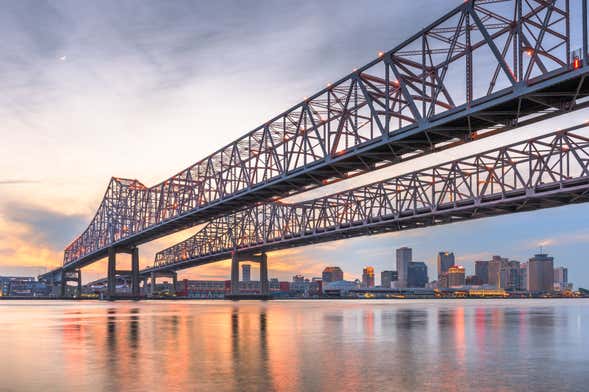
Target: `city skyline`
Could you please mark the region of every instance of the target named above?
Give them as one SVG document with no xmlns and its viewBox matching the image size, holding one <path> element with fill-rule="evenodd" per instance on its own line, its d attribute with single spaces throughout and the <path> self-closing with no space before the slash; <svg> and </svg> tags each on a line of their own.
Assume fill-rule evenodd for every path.
<svg viewBox="0 0 589 392">
<path fill-rule="evenodd" d="M 153 4 L 143 15 L 133 17 L 132 12 L 104 2 L 84 11 L 69 4 L 47 5 L 37 14 L 27 15 L 19 4 L 7 4 L 5 29 L 11 45 L 2 66 L 8 76 L 0 117 L 13 132 L 6 136 L 6 154 L 1 158 L 0 198 L 0 272 L 10 274 L 60 266 L 64 247 L 85 227 L 93 215 L 111 175 L 137 178 L 150 185 L 195 161 L 325 85 L 406 38 L 418 19 L 432 20 L 457 5 L 455 1 L 434 2 L 419 1 L 410 5 L 395 5 L 395 10 L 408 16 L 393 24 L 374 7 L 369 9 L 350 2 L 335 10 L 319 3 L 298 8 L 294 16 L 281 21 L 277 40 L 267 39 L 273 25 L 261 30 L 259 20 L 271 20 L 275 7 L 267 5 L 240 11 L 238 29 L 222 29 L 236 22 L 231 15 L 223 15 L 218 27 L 205 22 L 216 10 L 213 5 L 199 5 L 200 24 L 182 15 L 192 15 L 194 5 L 179 2 L 175 9 Z M 396 247 L 406 244 L 417 250 L 414 259 L 426 262 L 431 276 L 436 272 L 435 255 L 441 249 L 462 249 L 456 260 L 472 271 L 475 259 L 498 253 L 522 260 L 542 246 L 568 269 L 578 285 L 589 286 L 589 265 L 578 256 L 589 253 L 589 237 L 583 217 L 589 212 L 589 205 L 579 205 L 373 237 L 367 237 L 272 253 L 269 262 L 271 274 L 286 277 L 299 272 L 317 276 L 325 265 L 337 264 L 355 272 L 368 263 L 380 271 L 389 268 Z M 536 133 L 543 133 L 589 117 L 585 111 L 492 139 L 506 141 Z M 189 236 L 193 229 L 141 246 L 140 266 L 152 265 L 154 252 Z M 228 261 L 183 271 L 183 276 L 224 278 L 228 275 Z M 298 62 L 296 53 L 332 53 L 319 64 Z M 105 261 L 84 269 L 84 281 L 104 276 Z M 343 28 L 324 16 L 339 12 L 341 17 L 354 16 L 354 23 Z M 100 34 L 104 42 L 98 49 L 88 44 L 88 37 Z M 370 25 L 371 43 L 355 37 Z M 252 56 L 243 46 L 258 46 L 264 55 Z M 175 16 L 177 20 L 154 23 L 163 14 Z M 228 60 L 229 53 L 240 56 L 240 68 Z M 217 119 L 225 114 L 230 106 L 234 115 L 220 123 Z M 124 24 L 112 16 L 120 12 L 128 18 Z M 221 86 L 232 85 L 233 94 L 224 94 Z M 321 39 L 300 39 L 300 34 L 310 34 Z M 86 22 L 96 18 L 91 35 Z M 38 34 L 35 25 L 42 25 L 47 34 Z M 125 32 L 124 41 L 111 31 Z M 153 23 L 152 29 L 132 28 Z M 194 38 L 210 35 L 211 42 Z M 131 78 L 125 70 L 136 69 Z M 115 135 L 118 143 L 107 143 Z M 42 141 L 31 146 L 31 139 Z M 366 178 L 379 177 L 376 172 Z M 444 160 L 453 156 L 441 154 Z"/>
</svg>

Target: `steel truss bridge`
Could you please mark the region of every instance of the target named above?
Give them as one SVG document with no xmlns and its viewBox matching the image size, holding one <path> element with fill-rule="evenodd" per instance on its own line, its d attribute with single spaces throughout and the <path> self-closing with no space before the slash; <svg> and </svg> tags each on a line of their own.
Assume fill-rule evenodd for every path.
<svg viewBox="0 0 589 392">
<path fill-rule="evenodd" d="M 324 88 L 235 141 L 159 184 L 149 187 L 136 180 L 112 178 L 102 201 L 88 228 L 65 249 L 63 267 L 48 274 L 57 276 L 63 271 L 76 270 L 107 256 L 114 261 L 116 252 L 135 252 L 138 245 L 189 227 L 213 221 L 249 206 L 261 209 L 259 201 L 267 202 L 425 154 L 589 106 L 587 0 L 468 0 L 391 50 L 379 52 L 377 58 Z"/>
<path fill-rule="evenodd" d="M 589 128 L 585 124 L 523 142 L 516 143 L 412 172 L 364 186 L 297 204 L 262 203 L 214 219 L 192 237 L 157 253 L 154 266 L 146 269 L 143 273 L 178 270 L 230 258 L 235 253 L 253 254 L 370 234 L 377 234 L 456 222 L 511 213 L 527 211 L 589 201 Z"/>
</svg>

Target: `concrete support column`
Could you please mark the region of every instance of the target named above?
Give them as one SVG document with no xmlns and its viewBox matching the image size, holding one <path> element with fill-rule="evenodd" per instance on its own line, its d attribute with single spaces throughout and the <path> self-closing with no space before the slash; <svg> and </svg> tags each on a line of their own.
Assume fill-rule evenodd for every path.
<svg viewBox="0 0 589 392">
<path fill-rule="evenodd" d="M 174 272 L 172 278 L 172 289 L 171 293 L 175 295 L 176 293 L 177 278 L 177 274 L 178 273 Z"/>
<path fill-rule="evenodd" d="M 107 300 L 114 300 L 116 293 L 116 250 L 112 247 L 108 249 L 108 260 L 107 283 Z"/>
<path fill-rule="evenodd" d="M 151 275 L 150 293 L 150 296 L 153 297 L 155 293 L 156 282 L 156 278 L 155 273 L 152 272 Z"/>
<path fill-rule="evenodd" d="M 61 282 L 60 280 L 59 296 L 60 298 L 64 298 L 66 293 L 66 285 L 67 283 L 65 279 L 65 271 L 62 271 Z"/>
<path fill-rule="evenodd" d="M 231 271 L 231 295 L 239 295 L 240 292 L 239 287 L 239 264 L 238 255 L 236 251 L 235 250 L 232 254 Z"/>
<path fill-rule="evenodd" d="M 140 291 L 139 284 L 140 284 L 139 277 L 139 255 L 138 248 L 134 247 L 131 252 L 131 265 L 132 275 L 131 280 L 132 292 L 132 296 L 137 299 L 140 295 Z"/>
<path fill-rule="evenodd" d="M 79 268 L 77 271 L 77 295 L 79 299 L 82 295 L 82 280 L 81 275 L 82 277 L 81 271 Z"/>
<path fill-rule="evenodd" d="M 269 288 L 268 273 L 267 256 L 264 252 L 260 257 L 260 276 L 261 294 L 265 296 L 269 295 Z"/>
</svg>

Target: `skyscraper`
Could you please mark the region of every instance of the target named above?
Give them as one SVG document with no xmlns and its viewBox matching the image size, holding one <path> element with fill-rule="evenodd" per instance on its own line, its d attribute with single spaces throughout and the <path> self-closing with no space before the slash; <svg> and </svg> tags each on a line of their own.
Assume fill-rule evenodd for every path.
<svg viewBox="0 0 589 392">
<path fill-rule="evenodd" d="M 397 287 L 407 287 L 408 281 L 408 270 L 409 264 L 412 260 L 412 249 L 408 247 L 401 247 L 396 250 L 396 267 L 398 275 L 398 280 Z"/>
<path fill-rule="evenodd" d="M 527 286 L 529 291 L 534 292 L 551 291 L 553 288 L 554 275 L 553 264 L 554 259 L 546 254 L 536 254 L 534 257 L 529 259 L 528 264 L 528 272 L 527 276 L 528 282 Z"/>
<path fill-rule="evenodd" d="M 370 266 L 368 266 L 363 269 L 362 282 L 362 287 L 365 288 L 371 288 L 375 286 L 375 283 L 374 268 Z"/>
<path fill-rule="evenodd" d="M 442 275 L 444 273 L 448 272 L 448 270 L 451 266 L 455 265 L 455 257 L 453 252 L 439 252 L 437 258 L 438 277 Z"/>
<path fill-rule="evenodd" d="M 487 260 L 479 260 L 475 261 L 475 275 L 479 278 L 482 283 L 480 284 L 488 284 L 489 282 L 489 261 Z"/>
<path fill-rule="evenodd" d="M 382 271 L 381 274 L 381 287 L 386 288 L 390 288 L 392 287 L 392 283 L 393 281 L 397 281 L 398 278 L 397 271 Z"/>
<path fill-rule="evenodd" d="M 565 267 L 556 267 L 558 268 L 554 268 L 554 288 L 558 290 L 566 290 L 568 287 L 568 269 Z"/>
<path fill-rule="evenodd" d="M 408 265 L 408 274 L 407 287 L 411 287 L 418 288 L 424 287 L 428 283 L 428 279 L 427 266 L 424 262 L 410 262 Z"/>
<path fill-rule="evenodd" d="M 520 290 L 526 291 L 528 290 L 527 271 L 527 263 L 520 263 L 520 277 L 519 275 L 520 282 L 519 286 Z"/>
<path fill-rule="evenodd" d="M 501 256 L 495 255 L 488 263 L 488 284 L 495 286 L 497 288 L 501 288 L 501 275 L 502 265 L 508 262 L 508 258 L 502 258 Z"/>
<path fill-rule="evenodd" d="M 242 264 L 242 280 L 243 282 L 247 282 L 251 281 L 251 265 L 247 264 Z"/>
<path fill-rule="evenodd" d="M 457 266 L 455 265 L 448 268 L 447 274 L 448 278 L 448 287 L 452 288 L 453 287 L 461 287 L 465 285 L 465 268 L 462 266 Z"/>
<path fill-rule="evenodd" d="M 334 282 L 343 280 L 343 272 L 340 267 L 334 266 L 328 266 L 323 270 L 322 275 L 322 281 L 325 283 Z"/>
</svg>

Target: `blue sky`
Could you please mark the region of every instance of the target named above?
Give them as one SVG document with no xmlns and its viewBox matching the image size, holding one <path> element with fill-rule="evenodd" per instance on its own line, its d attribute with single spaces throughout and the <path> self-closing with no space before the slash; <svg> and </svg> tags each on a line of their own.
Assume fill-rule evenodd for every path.
<svg viewBox="0 0 589 392">
<path fill-rule="evenodd" d="M 4 55 L 0 59 L 0 116 L 4 149 L 0 155 L 0 273 L 32 273 L 59 265 L 64 247 L 89 223 L 111 175 L 138 179 L 149 186 L 188 166 L 324 86 L 374 58 L 378 51 L 389 49 L 457 5 L 459 1 L 366 1 L 285 2 L 264 0 L 255 2 L 139 1 L 22 1 L 5 3 L 0 18 L 1 48 Z M 325 265 L 338 264 L 352 277 L 359 277 L 363 265 L 375 265 L 377 272 L 394 266 L 394 249 L 399 246 L 413 246 L 415 259 L 429 262 L 431 278 L 435 275 L 434 258 L 439 250 L 454 250 L 460 262 L 470 269 L 474 260 L 497 254 L 524 261 L 544 245 L 546 251 L 555 256 L 556 264 L 569 266 L 571 281 L 589 287 L 588 242 L 587 206 L 579 205 L 382 236 L 363 238 L 286 251 L 271 256 L 271 274 L 285 279 L 298 272 L 317 277 Z M 152 264 L 153 252 L 190 234 L 182 233 L 141 247 L 141 264 Z M 189 271 L 185 276 L 222 278 L 228 276 L 227 263 Z M 85 270 L 87 278 L 104 276 L 104 262 Z M 534 130 L 540 132 L 562 124 L 556 122 Z"/>
</svg>

